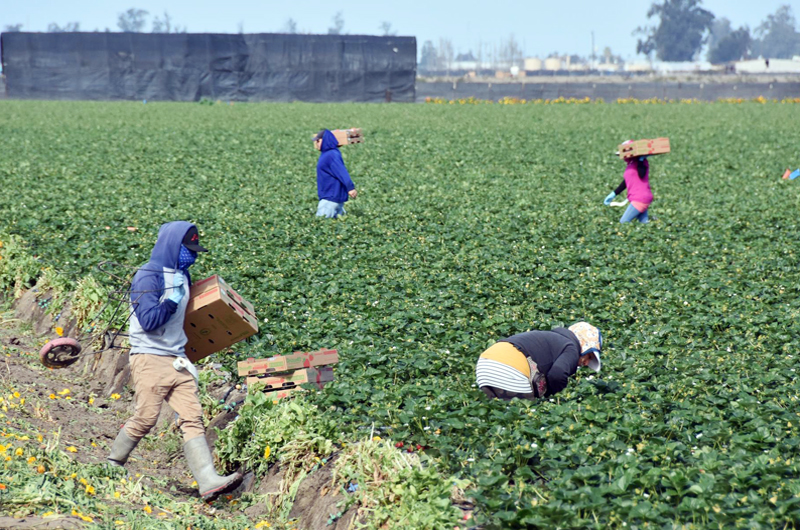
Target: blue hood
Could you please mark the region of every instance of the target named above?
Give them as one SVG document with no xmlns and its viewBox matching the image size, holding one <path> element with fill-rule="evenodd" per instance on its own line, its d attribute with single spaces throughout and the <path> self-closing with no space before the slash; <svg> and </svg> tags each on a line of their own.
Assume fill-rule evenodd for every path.
<svg viewBox="0 0 800 530">
<path fill-rule="evenodd" d="M 325 152 L 334 149 L 338 149 L 338 142 L 334 134 L 329 130 L 325 129 L 323 133 L 321 148 L 321 152 Z"/>
<path fill-rule="evenodd" d="M 193 224 L 185 221 L 175 221 L 163 224 L 159 229 L 158 239 L 151 253 L 150 263 L 160 266 L 177 270 L 180 250 L 183 240 L 188 230 L 194 226 Z"/>
</svg>

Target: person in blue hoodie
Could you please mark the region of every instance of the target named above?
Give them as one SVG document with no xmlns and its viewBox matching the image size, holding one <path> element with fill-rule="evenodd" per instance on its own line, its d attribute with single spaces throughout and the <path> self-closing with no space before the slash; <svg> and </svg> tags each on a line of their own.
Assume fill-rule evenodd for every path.
<svg viewBox="0 0 800 530">
<path fill-rule="evenodd" d="M 187 339 L 184 329 L 185 314 L 190 296 L 191 277 L 188 271 L 200 252 L 208 252 L 199 243 L 198 231 L 195 225 L 184 221 L 174 221 L 161 226 L 149 261 L 135 273 L 131 287 L 131 312 L 129 328 L 130 356 L 130 372 L 135 394 L 135 413 L 122 427 L 111 448 L 108 460 L 111 465 L 123 466 L 138 443 L 156 424 L 163 402 L 167 402 L 179 417 L 178 424 L 183 434 L 185 456 L 203 499 L 209 501 L 234 488 L 242 481 L 242 475 L 238 473 L 219 477 L 214 468 L 212 455 L 206 439 L 197 384 L 197 370 L 184 353 Z"/>
<path fill-rule="evenodd" d="M 335 218 L 346 213 L 344 209 L 344 204 L 349 198 L 356 199 L 357 191 L 344 163 L 338 147 L 338 142 L 332 132 L 326 129 L 316 135 L 314 141 L 315 148 L 321 152 L 317 166 L 317 184 L 319 201 L 316 216 L 330 218 Z"/>
</svg>

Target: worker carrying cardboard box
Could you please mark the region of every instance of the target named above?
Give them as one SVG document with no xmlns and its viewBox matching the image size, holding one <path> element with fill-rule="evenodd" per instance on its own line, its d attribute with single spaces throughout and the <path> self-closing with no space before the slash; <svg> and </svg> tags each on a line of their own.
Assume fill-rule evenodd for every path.
<svg viewBox="0 0 800 530">
<path fill-rule="evenodd" d="M 184 329 L 184 321 L 191 283 L 189 270 L 200 252 L 208 252 L 200 245 L 197 226 L 183 220 L 162 224 L 149 262 L 139 269 L 132 280 L 131 291 L 132 314 L 130 318 L 129 338 L 131 346 L 129 359 L 131 376 L 135 393 L 135 413 L 123 426 L 113 444 L 107 460 L 113 465 L 123 466 L 138 443 L 156 424 L 162 404 L 165 400 L 179 417 L 178 425 L 183 433 L 185 455 L 202 497 L 208 501 L 236 487 L 243 480 L 240 473 L 219 477 L 214 468 L 212 456 L 205 435 L 202 408 L 198 396 L 197 371 L 184 352 L 187 339 Z"/>
<path fill-rule="evenodd" d="M 621 223 L 627 223 L 636 220 L 643 224 L 649 223 L 649 208 L 654 199 L 650 186 L 650 165 L 647 159 L 650 156 L 668 153 L 671 151 L 669 138 L 657 138 L 649 140 L 628 140 L 619 145 L 619 149 L 616 155 L 626 163 L 626 167 L 621 184 L 604 199 L 604 204 L 610 206 L 614 198 L 627 188 L 628 199 L 630 203 L 620 220 Z"/>
<path fill-rule="evenodd" d="M 338 148 L 339 142 L 330 130 L 324 129 L 314 137 L 314 147 L 321 152 L 317 166 L 317 181 L 319 202 L 316 214 L 317 217 L 335 218 L 346 213 L 344 209 L 344 204 L 349 198 L 356 199 L 357 191 L 344 163 L 340 152 Z"/>
</svg>

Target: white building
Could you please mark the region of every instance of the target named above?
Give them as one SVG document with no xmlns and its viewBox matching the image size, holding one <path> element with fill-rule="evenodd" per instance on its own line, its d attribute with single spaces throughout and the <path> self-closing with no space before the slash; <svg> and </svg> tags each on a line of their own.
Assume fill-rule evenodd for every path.
<svg viewBox="0 0 800 530">
<path fill-rule="evenodd" d="M 800 56 L 796 56 L 791 59 L 759 59 L 739 61 L 734 64 L 736 73 L 755 74 L 796 74 L 800 73 Z"/>
</svg>

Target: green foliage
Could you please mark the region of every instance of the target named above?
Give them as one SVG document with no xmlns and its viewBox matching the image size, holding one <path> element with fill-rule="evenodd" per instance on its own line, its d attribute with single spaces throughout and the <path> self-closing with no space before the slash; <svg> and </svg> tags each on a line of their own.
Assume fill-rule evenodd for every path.
<svg viewBox="0 0 800 530">
<path fill-rule="evenodd" d="M 7 292 L 12 291 L 17 298 L 26 289 L 32 287 L 41 271 L 42 267 L 41 263 L 32 253 L 19 236 L 0 232 L 0 291 Z"/>
<path fill-rule="evenodd" d="M 760 55 L 766 58 L 773 58 L 790 59 L 795 55 L 800 54 L 800 32 L 797 31 L 795 18 L 790 5 L 784 4 L 779 7 L 774 14 L 769 15 L 754 31 L 757 38 L 753 43 L 753 53 L 756 57 Z"/>
<path fill-rule="evenodd" d="M 646 38 L 637 42 L 637 53 L 649 54 L 655 50 L 657 58 L 663 61 L 692 61 L 700 50 L 704 42 L 704 35 L 714 19 L 714 15 L 710 12 L 699 7 L 703 0 L 664 0 L 660 3 L 654 2 L 647 14 L 648 19 L 655 16 L 659 18 L 659 26 L 647 28 L 640 28 L 636 31 Z"/>
<path fill-rule="evenodd" d="M 491 527 L 673 527 L 791 527 L 800 517 L 800 451 L 796 338 L 800 334 L 798 182 L 779 179 L 788 165 L 797 166 L 800 108 L 794 105 L 386 105 L 215 105 L 27 102 L 1 101 L 0 124 L 6 132 L 0 148 L 0 216 L 8 232 L 29 242 L 33 276 L 49 265 L 76 281 L 105 258 L 135 266 L 147 260 L 161 222 L 178 219 L 195 221 L 211 250 L 191 269 L 194 279 L 217 272 L 257 306 L 260 336 L 213 360 L 232 366 L 236 359 L 324 347 L 340 349 L 335 383 L 298 401 L 301 412 L 270 403 L 253 403 L 240 410 L 241 417 L 221 438 L 220 454 L 228 461 L 247 463 L 264 473 L 264 447 L 270 443 L 272 462 L 293 439 L 323 456 L 331 443 L 363 439 L 373 429 L 386 440 L 422 445 L 429 465 L 475 484 L 466 494 L 478 502 L 477 519 Z M 475 358 L 493 341 L 513 333 L 571 323 L 582 318 L 602 328 L 606 346 L 600 379 L 581 370 L 563 393 L 543 402 L 488 402 L 474 386 Z M 623 167 L 611 154 L 622 139 L 670 136 L 674 153 L 652 158 L 653 222 L 646 226 L 618 224 L 620 210 L 603 206 L 602 198 L 620 182 Z M 323 127 L 364 127 L 368 142 L 341 150 L 360 193 L 341 220 L 316 220 L 315 155 L 308 136 Z"/>
</svg>

